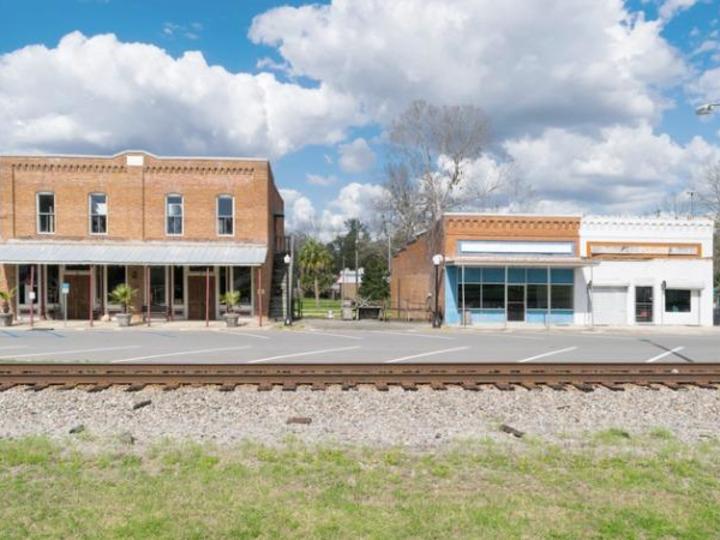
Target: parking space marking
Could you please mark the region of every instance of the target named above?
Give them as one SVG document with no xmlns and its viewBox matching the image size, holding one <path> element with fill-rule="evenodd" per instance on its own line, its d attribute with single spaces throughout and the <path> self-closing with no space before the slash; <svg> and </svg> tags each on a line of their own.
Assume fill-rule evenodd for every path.
<svg viewBox="0 0 720 540">
<path fill-rule="evenodd" d="M 26 345 L 16 345 L 14 346 L 6 346 L 0 347 L 0 350 L 13 349 L 24 348 L 28 348 L 28 346 Z"/>
<path fill-rule="evenodd" d="M 535 355 L 518 360 L 518 363 L 522 363 L 559 354 L 575 350 L 579 347 L 573 346 L 565 348 L 536 355 Z"/>
<path fill-rule="evenodd" d="M 406 332 L 399 332 L 378 330 L 374 330 L 371 332 L 376 333 L 390 335 L 396 335 L 406 337 L 421 337 L 433 339 L 449 340 L 453 340 L 454 338 L 446 336 L 440 336 L 424 334 L 417 333 L 408 331 Z"/>
<path fill-rule="evenodd" d="M 646 363 L 650 363 L 654 362 L 663 358 L 674 354 L 684 349 L 683 345 L 669 350 L 668 350 L 664 352 L 645 360 Z"/>
<path fill-rule="evenodd" d="M 130 346 L 96 348 L 86 349 L 81 349 L 62 351 L 50 351 L 35 353 L 29 353 L 18 355 L 8 355 L 0 356 L 0 359 L 11 359 L 35 357 L 46 356 L 50 357 L 60 355 L 77 354 L 91 352 L 99 352 L 117 350 L 141 348 L 139 345 L 128 345 Z"/>
<path fill-rule="evenodd" d="M 247 363 L 249 364 L 282 359 L 309 356 L 317 354 L 323 354 L 332 352 L 336 352 L 360 349 L 360 346 L 350 346 L 352 347 L 347 347 L 327 349 L 309 351 L 298 353 L 293 353 L 261 358 L 248 361 Z"/>
<path fill-rule="evenodd" d="M 323 336 L 343 338 L 347 339 L 356 340 L 361 340 L 364 338 L 357 336 L 352 336 L 348 335 L 331 333 L 319 331 L 309 331 L 293 330 L 292 332 L 294 333 L 310 335 Z"/>
<path fill-rule="evenodd" d="M 219 330 L 220 333 L 228 334 L 238 336 L 244 336 L 251 337 L 259 339 L 267 340 L 271 339 L 271 338 L 267 336 L 250 333 L 242 331 L 237 332 L 226 330 Z"/>
<path fill-rule="evenodd" d="M 143 360 L 167 357 L 186 355 L 233 350 L 241 350 L 251 348 L 248 344 L 244 346 L 224 347 L 204 349 L 199 349 L 156 354 L 122 359 L 112 360 L 111 363 L 129 362 Z"/>
<path fill-rule="evenodd" d="M 465 346 L 459 347 L 433 351 L 412 355 L 396 358 L 389 360 L 385 361 L 385 363 L 395 363 L 413 359 L 431 356 L 445 353 L 449 353 L 469 349 L 469 346 Z"/>
</svg>

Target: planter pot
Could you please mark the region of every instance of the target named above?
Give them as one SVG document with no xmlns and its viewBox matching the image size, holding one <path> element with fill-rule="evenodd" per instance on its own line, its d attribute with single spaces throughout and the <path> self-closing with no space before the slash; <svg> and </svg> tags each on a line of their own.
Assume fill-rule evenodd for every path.
<svg viewBox="0 0 720 540">
<path fill-rule="evenodd" d="M 7 327 L 12 325 L 13 315 L 12 313 L 0 313 L 0 327 Z"/>
<path fill-rule="evenodd" d="M 224 319 L 227 327 L 237 327 L 238 325 L 239 314 L 235 313 L 225 313 L 223 316 Z"/>
<path fill-rule="evenodd" d="M 116 320 L 118 321 L 118 325 L 121 327 L 129 327 L 132 315 L 133 314 L 127 313 L 120 313 L 116 315 Z"/>
</svg>

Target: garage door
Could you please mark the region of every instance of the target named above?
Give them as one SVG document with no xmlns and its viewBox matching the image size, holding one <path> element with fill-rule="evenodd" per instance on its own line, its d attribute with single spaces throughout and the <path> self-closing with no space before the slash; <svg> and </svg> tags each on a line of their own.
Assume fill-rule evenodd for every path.
<svg viewBox="0 0 720 540">
<path fill-rule="evenodd" d="M 628 287 L 593 287 L 592 292 L 594 323 L 600 325 L 627 325 L 627 301 Z"/>
</svg>

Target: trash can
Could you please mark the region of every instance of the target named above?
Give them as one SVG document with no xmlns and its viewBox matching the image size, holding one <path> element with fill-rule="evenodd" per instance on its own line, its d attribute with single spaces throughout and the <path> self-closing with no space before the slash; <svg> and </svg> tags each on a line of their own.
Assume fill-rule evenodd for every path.
<svg viewBox="0 0 720 540">
<path fill-rule="evenodd" d="M 341 316 L 342 320 L 354 320 L 354 312 L 353 305 L 352 301 L 346 300 L 342 302 L 341 309 Z"/>
</svg>

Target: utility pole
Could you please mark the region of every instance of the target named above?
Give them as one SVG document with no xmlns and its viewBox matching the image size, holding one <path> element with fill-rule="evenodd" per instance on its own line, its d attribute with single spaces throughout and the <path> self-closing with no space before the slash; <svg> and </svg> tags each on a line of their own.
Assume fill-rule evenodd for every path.
<svg viewBox="0 0 720 540">
<path fill-rule="evenodd" d="M 356 227 L 355 234 L 355 300 L 357 301 L 359 290 L 359 272 L 358 263 L 359 259 L 358 252 L 358 239 L 359 235 Z"/>
<path fill-rule="evenodd" d="M 690 201 L 690 218 L 694 217 L 694 201 L 695 191 L 690 190 L 688 193 Z"/>
</svg>

